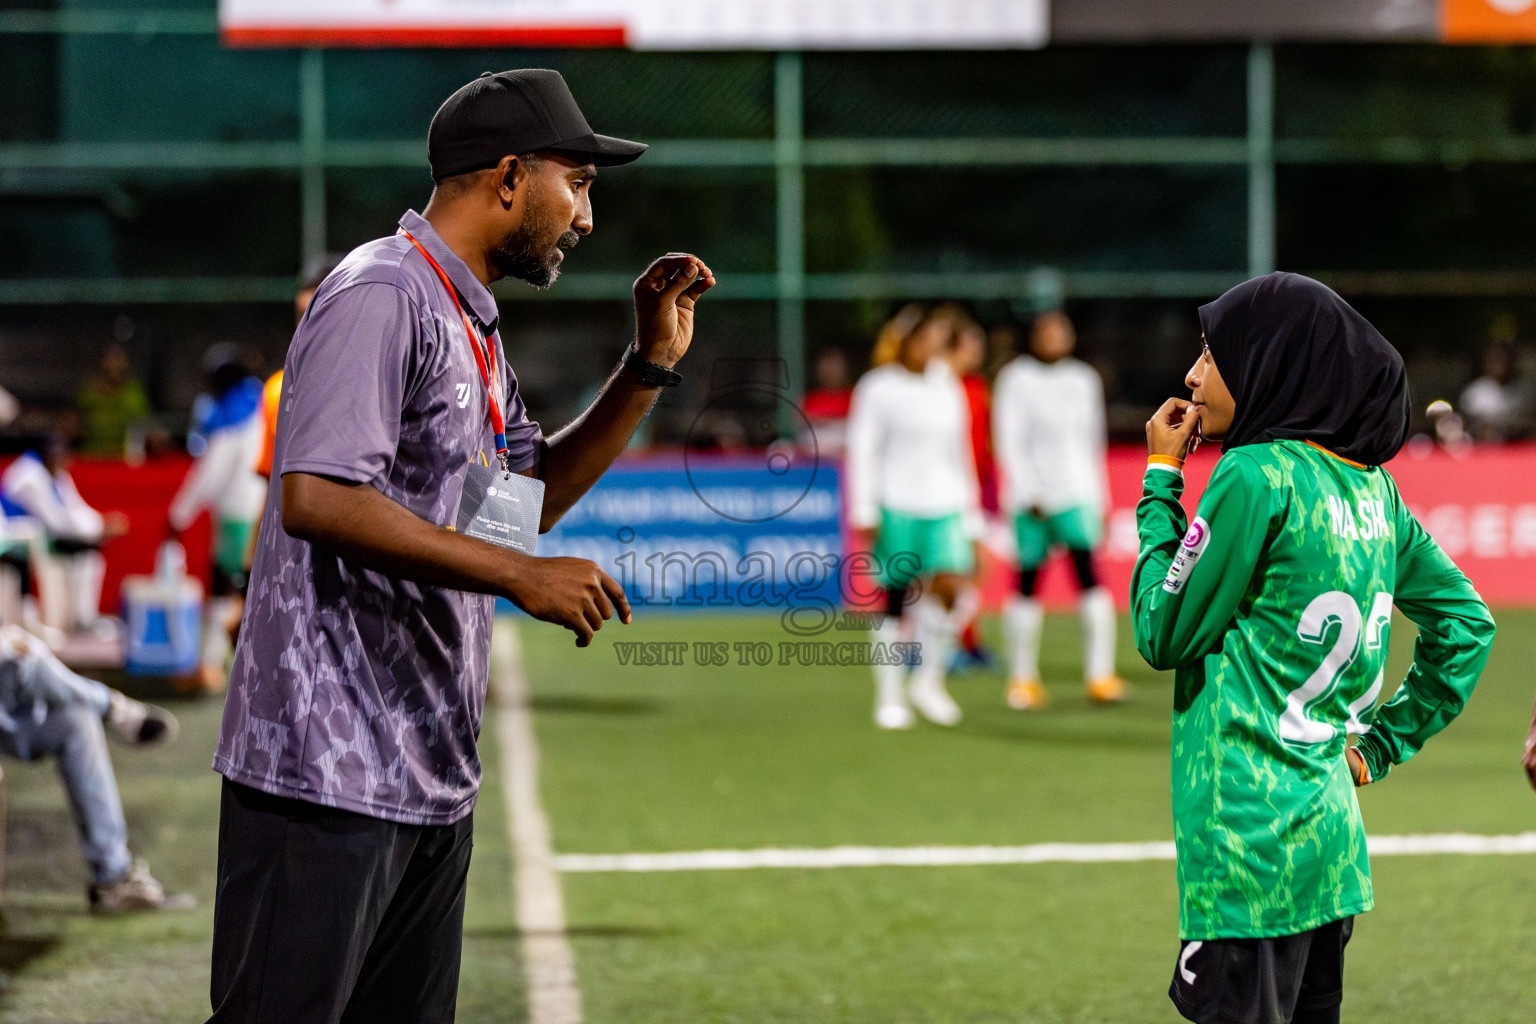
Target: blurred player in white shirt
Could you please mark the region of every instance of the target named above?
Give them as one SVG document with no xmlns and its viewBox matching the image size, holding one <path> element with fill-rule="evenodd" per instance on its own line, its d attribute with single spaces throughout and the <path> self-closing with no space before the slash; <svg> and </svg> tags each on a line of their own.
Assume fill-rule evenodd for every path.
<svg viewBox="0 0 1536 1024">
<path fill-rule="evenodd" d="M 1001 471 L 1003 508 L 1015 517 L 1020 575 L 1019 593 L 1004 611 L 1011 679 L 1007 693 L 1008 705 L 1020 710 L 1039 709 L 1048 701 L 1040 681 L 1038 659 L 1043 610 L 1035 596 L 1039 570 L 1055 546 L 1064 547 L 1070 556 L 1081 592 L 1080 609 L 1084 640 L 1084 672 L 1088 698 L 1100 704 L 1126 700 L 1127 687 L 1115 670 L 1116 623 L 1113 597 L 1098 579 L 1092 553 L 1101 543 L 1107 502 L 1106 437 L 1102 380 L 1091 366 L 1072 357 L 1076 342 L 1074 327 L 1065 315 L 1056 311 L 1038 317 L 1031 334 L 1031 353 L 1014 359 L 1001 370 L 995 383 L 993 411 L 995 451 Z"/>
<path fill-rule="evenodd" d="M 952 318 L 939 314 L 927 316 L 901 340 L 893 361 L 869 370 L 854 389 L 849 419 L 847 461 L 848 515 L 865 551 L 873 551 L 879 565 L 878 583 L 885 590 L 885 617 L 874 633 L 878 644 L 919 643 L 919 664 L 875 664 L 876 724 L 885 729 L 909 729 L 915 722 L 913 709 L 933 723 L 948 726 L 958 723 L 962 712 L 945 687 L 945 670 L 961 627 L 974 615 L 978 595 L 970 579 L 975 567 L 974 544 L 982 525 L 969 433 L 969 415 L 963 388 L 943 357 L 954 328 Z"/>
</svg>

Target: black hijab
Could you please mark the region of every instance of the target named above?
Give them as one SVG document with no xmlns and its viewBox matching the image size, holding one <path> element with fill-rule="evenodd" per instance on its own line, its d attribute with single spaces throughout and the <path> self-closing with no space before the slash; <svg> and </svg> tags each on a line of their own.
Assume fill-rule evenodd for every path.
<svg viewBox="0 0 1536 1024">
<path fill-rule="evenodd" d="M 1198 310 L 1205 340 L 1237 406 L 1234 421 L 1223 442 L 1223 450 L 1273 440 L 1310 440 L 1345 458 L 1369 465 L 1380 465 L 1394 457 L 1408 437 L 1410 410 L 1409 390 L 1401 356 L 1368 321 L 1329 288 L 1311 278 L 1278 271 L 1238 285 Z"/>
</svg>

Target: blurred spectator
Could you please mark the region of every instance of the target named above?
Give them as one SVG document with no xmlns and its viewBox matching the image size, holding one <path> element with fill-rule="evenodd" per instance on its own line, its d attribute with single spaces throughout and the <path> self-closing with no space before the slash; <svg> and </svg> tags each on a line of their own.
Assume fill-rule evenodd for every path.
<svg viewBox="0 0 1536 1024">
<path fill-rule="evenodd" d="M 256 471 L 265 433 L 261 407 L 264 384 L 252 374 L 249 357 L 236 345 L 220 343 L 206 352 L 202 366 L 209 391 L 196 399 L 188 445 L 197 460 L 173 501 L 168 514 L 167 532 L 174 537 L 187 529 L 204 509 L 212 509 L 214 534 L 212 584 L 204 615 L 202 661 L 193 679 L 180 681 L 191 689 L 214 693 L 224 687 L 226 662 L 230 652 L 230 631 L 241 610 L 251 536 L 265 500 L 266 484 Z"/>
<path fill-rule="evenodd" d="M 801 409 L 809 421 L 819 453 L 841 454 L 846 444 L 846 423 L 852 396 L 851 367 L 846 353 L 840 348 L 823 348 L 817 353 L 813 366 L 814 387 L 805 394 Z"/>
<path fill-rule="evenodd" d="M 106 349 L 96 373 L 83 384 L 75 396 L 74 405 L 79 421 L 80 437 L 79 450 L 87 455 L 123 457 L 127 450 L 130 430 L 141 430 L 153 412 L 143 385 L 132 375 L 129 353 L 121 343 L 113 342 Z"/>
<path fill-rule="evenodd" d="M 194 903 L 188 896 L 168 896 L 143 861 L 131 857 L 119 792 L 106 743 L 107 733 L 136 747 L 173 741 L 178 723 L 167 711 L 138 701 L 68 670 L 38 638 L 15 626 L 0 627 L 0 755 L 31 761 L 50 756 L 55 758 L 91 874 L 88 896 L 93 913 L 189 908 Z"/>
<path fill-rule="evenodd" d="M 1521 439 L 1528 436 L 1531 416 L 1531 393 L 1521 375 L 1520 352 L 1514 341 L 1503 338 L 1490 345 L 1484 354 L 1483 375 L 1472 382 L 1462 393 L 1460 405 L 1473 440 L 1483 442 L 1499 442 Z"/>
<path fill-rule="evenodd" d="M 1462 416 L 1458 414 L 1450 403 L 1443 400 L 1435 400 L 1429 404 L 1425 413 L 1427 429 L 1411 437 L 1406 447 L 1410 455 L 1419 458 L 1425 458 L 1435 450 L 1437 446 L 1455 457 L 1464 458 L 1471 453 L 1474 442 L 1467 430 Z"/>
<path fill-rule="evenodd" d="M 100 550 L 104 542 L 128 532 L 128 520 L 119 512 L 99 513 L 82 499 L 68 470 L 69 456 L 67 436 L 59 431 L 38 448 L 27 451 L 13 462 L 0 477 L 0 508 L 5 514 L 7 537 L 27 541 L 31 571 L 36 572 L 40 609 L 32 623 L 52 639 L 63 639 L 53 634 L 85 630 L 115 634 L 117 622 L 99 615 L 105 562 Z"/>
</svg>

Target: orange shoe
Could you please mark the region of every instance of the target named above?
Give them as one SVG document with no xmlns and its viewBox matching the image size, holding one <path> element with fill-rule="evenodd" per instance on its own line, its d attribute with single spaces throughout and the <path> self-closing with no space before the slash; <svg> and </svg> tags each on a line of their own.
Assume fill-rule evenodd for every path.
<svg viewBox="0 0 1536 1024">
<path fill-rule="evenodd" d="M 1087 696 L 1091 703 L 1100 704 L 1123 703 L 1129 699 L 1128 686 L 1125 680 L 1117 675 L 1109 675 L 1087 682 L 1086 689 Z"/>
<path fill-rule="evenodd" d="M 1019 711 L 1041 710 L 1049 703 L 1049 694 L 1037 679 L 1029 679 L 1015 678 L 1010 682 L 1006 692 L 1006 701 L 1009 707 Z"/>
</svg>

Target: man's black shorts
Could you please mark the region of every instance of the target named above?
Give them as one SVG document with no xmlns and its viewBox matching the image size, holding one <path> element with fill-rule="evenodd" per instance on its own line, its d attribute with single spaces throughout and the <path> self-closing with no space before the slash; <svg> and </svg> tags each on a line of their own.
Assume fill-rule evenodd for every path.
<svg viewBox="0 0 1536 1024">
<path fill-rule="evenodd" d="M 1352 933 L 1353 917 L 1346 917 L 1300 934 L 1258 939 L 1224 939 L 1183 942 L 1169 993 L 1181 1015 L 1198 1024 L 1339 1024 L 1344 951 Z"/>
</svg>

